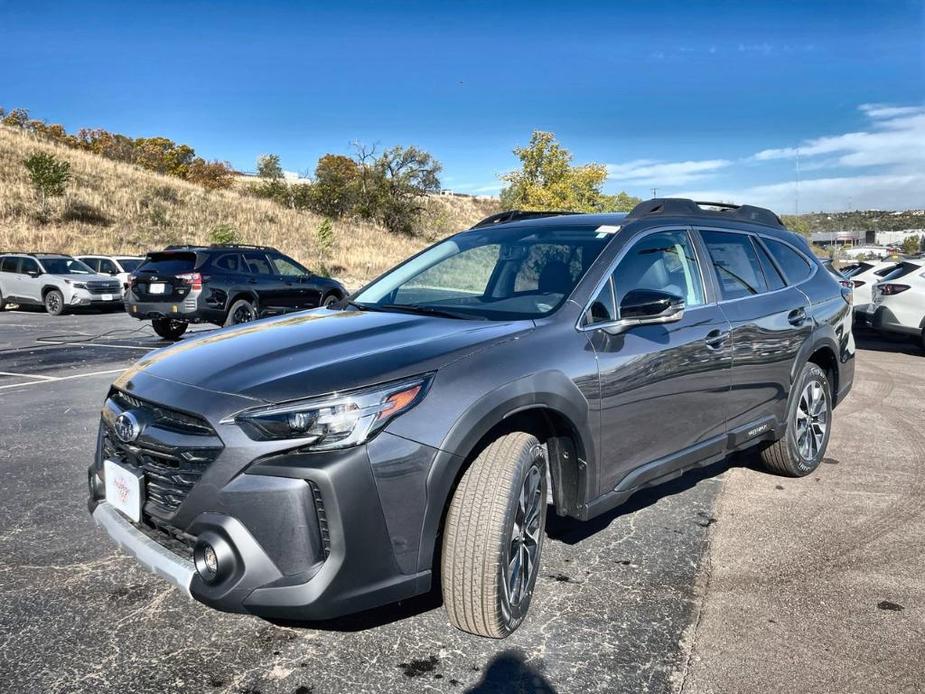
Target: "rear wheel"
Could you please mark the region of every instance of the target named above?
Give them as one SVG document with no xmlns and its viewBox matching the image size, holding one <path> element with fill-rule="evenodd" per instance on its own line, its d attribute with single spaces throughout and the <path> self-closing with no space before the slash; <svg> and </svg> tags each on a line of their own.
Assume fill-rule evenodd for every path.
<svg viewBox="0 0 925 694">
<path fill-rule="evenodd" d="M 46 293 L 44 300 L 44 305 L 48 314 L 56 316 L 61 315 L 64 311 L 64 307 L 65 307 L 63 295 L 58 289 L 52 289 Z"/>
<path fill-rule="evenodd" d="M 443 595 L 450 622 L 463 631 L 490 638 L 504 638 L 517 629 L 527 614 L 538 572 L 545 530 L 547 482 L 545 450 L 534 436 L 520 431 L 500 437 L 490 444 L 476 459 L 463 476 L 450 504 L 446 519 L 441 561 Z"/>
<path fill-rule="evenodd" d="M 257 312 L 255 307 L 251 302 L 241 299 L 234 302 L 229 309 L 224 326 L 227 327 L 244 323 L 251 322 L 257 319 Z"/>
<path fill-rule="evenodd" d="M 787 476 L 800 477 L 811 473 L 818 467 L 825 453 L 829 441 L 832 415 L 831 387 L 824 371 L 814 363 L 807 363 L 803 368 L 799 377 L 794 383 L 789 406 L 786 433 L 782 438 L 761 451 L 762 461 L 770 471 Z"/>
<path fill-rule="evenodd" d="M 173 341 L 178 340 L 184 334 L 188 327 L 188 322 L 166 318 L 157 318 L 152 321 L 153 328 L 158 335 L 164 339 Z"/>
</svg>

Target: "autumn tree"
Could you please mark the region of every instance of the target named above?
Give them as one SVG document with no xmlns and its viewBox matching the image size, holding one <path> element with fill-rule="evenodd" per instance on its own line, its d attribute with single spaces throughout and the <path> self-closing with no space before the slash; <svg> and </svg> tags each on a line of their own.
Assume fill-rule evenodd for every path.
<svg viewBox="0 0 925 694">
<path fill-rule="evenodd" d="M 558 210 L 582 212 L 614 211 L 632 208 L 639 200 L 622 192 L 614 196 L 605 195 L 601 189 L 607 176 L 606 165 L 594 163 L 577 166 L 572 165 L 572 155 L 557 142 L 553 132 L 534 131 L 527 146 L 514 148 L 513 152 L 521 160 L 521 169 L 509 172 L 501 177 L 507 184 L 501 194 L 502 207 L 509 209 L 536 210 Z"/>
<path fill-rule="evenodd" d="M 326 154 L 320 158 L 315 170 L 315 178 L 309 189 L 308 204 L 312 210 L 329 217 L 339 218 L 349 213 L 354 207 L 357 195 L 357 181 L 359 177 L 359 168 L 357 162 L 347 156 L 334 154 Z"/>
</svg>

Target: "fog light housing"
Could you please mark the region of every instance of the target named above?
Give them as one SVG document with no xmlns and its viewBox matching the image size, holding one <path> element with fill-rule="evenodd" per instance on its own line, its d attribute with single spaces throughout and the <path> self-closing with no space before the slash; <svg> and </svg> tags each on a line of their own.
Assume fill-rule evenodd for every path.
<svg viewBox="0 0 925 694">
<path fill-rule="evenodd" d="M 207 532 L 200 535 L 193 550 L 194 565 L 197 572 L 204 582 L 211 584 L 219 583 L 232 574 L 235 561 L 235 555 L 230 545 L 218 534 L 211 532 Z"/>
<path fill-rule="evenodd" d="M 88 485 L 91 498 L 95 500 L 103 499 L 105 496 L 105 486 L 99 475 L 91 468 L 88 472 Z"/>
</svg>

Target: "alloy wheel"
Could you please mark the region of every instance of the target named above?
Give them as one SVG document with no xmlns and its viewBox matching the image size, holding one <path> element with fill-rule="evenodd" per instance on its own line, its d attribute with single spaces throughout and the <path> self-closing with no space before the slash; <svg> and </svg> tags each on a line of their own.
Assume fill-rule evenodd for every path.
<svg viewBox="0 0 925 694">
<path fill-rule="evenodd" d="M 241 305 L 236 308 L 233 314 L 232 319 L 234 325 L 251 322 L 256 318 L 254 309 L 248 305 Z"/>
<path fill-rule="evenodd" d="M 825 440 L 828 423 L 828 398 L 824 384 L 814 380 L 807 384 L 801 394 L 796 414 L 796 436 L 799 453 L 804 460 L 811 461 L 817 457 Z"/>
<path fill-rule="evenodd" d="M 524 597 L 537 567 L 537 556 L 540 539 L 541 514 L 545 499 L 541 499 L 542 493 L 541 474 L 537 464 L 533 463 L 527 473 L 520 492 L 509 542 L 505 571 L 505 589 L 509 603 L 517 606 Z"/>
</svg>

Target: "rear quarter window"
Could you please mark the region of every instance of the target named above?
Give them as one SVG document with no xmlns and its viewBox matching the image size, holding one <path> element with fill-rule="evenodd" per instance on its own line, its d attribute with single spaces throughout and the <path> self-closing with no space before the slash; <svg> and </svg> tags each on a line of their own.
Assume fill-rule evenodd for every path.
<svg viewBox="0 0 925 694">
<path fill-rule="evenodd" d="M 18 258 L 12 257 L 7 257 L 0 260 L 0 272 L 11 273 L 15 273 L 17 270 Z"/>
<path fill-rule="evenodd" d="M 813 271 L 813 266 L 804 256 L 786 244 L 766 237 L 765 242 L 769 251 L 783 271 L 790 284 L 797 284 L 809 278 Z"/>
</svg>

